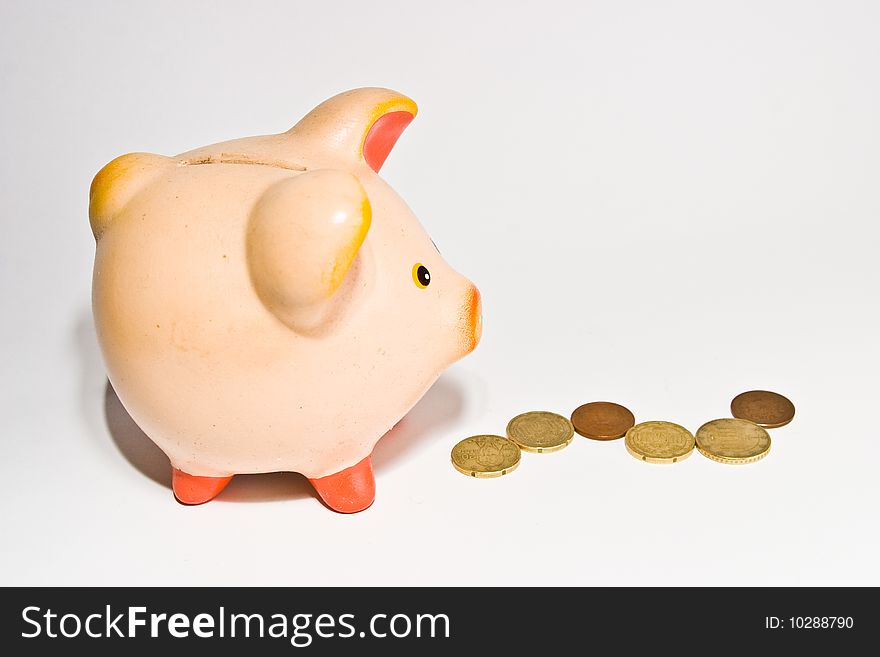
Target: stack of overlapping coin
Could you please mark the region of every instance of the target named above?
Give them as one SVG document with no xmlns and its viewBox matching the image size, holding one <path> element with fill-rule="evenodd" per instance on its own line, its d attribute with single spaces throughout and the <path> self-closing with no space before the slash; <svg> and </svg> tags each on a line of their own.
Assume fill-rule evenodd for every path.
<svg viewBox="0 0 880 657">
<path fill-rule="evenodd" d="M 501 476 L 514 470 L 520 464 L 521 450 L 539 454 L 559 451 L 571 443 L 575 432 L 592 440 L 609 441 L 623 437 L 627 451 L 637 459 L 650 463 L 676 463 L 687 458 L 695 449 L 711 460 L 728 464 L 752 463 L 765 457 L 769 452 L 771 441 L 766 429 L 784 426 L 792 420 L 796 409 L 790 400 L 777 393 L 756 390 L 737 395 L 731 403 L 732 418 L 715 419 L 702 425 L 695 435 L 680 425 L 664 421 L 649 421 L 636 424 L 633 413 L 617 403 L 601 401 L 587 403 L 574 410 L 570 420 L 558 414 L 544 411 L 535 411 L 517 415 L 507 425 L 507 437 L 492 435 L 472 436 L 461 441 L 452 449 L 452 462 L 456 469 L 469 476 L 485 478 Z"/>
<path fill-rule="evenodd" d="M 788 424 L 794 418 L 795 408 L 791 401 L 780 394 L 768 391 L 756 390 L 739 394 L 731 401 L 731 412 L 734 417 L 714 420 L 706 423 L 696 431 L 696 448 L 706 457 L 719 462 L 729 464 L 746 464 L 755 462 L 763 458 L 770 452 L 771 440 L 766 428 L 776 428 Z"/>
<path fill-rule="evenodd" d="M 535 411 L 516 416 L 507 425 L 507 437 L 492 435 L 472 436 L 461 441 L 453 447 L 451 455 L 453 466 L 460 472 L 469 476 L 485 478 L 499 476 L 509 473 L 519 465 L 521 450 L 534 453 L 547 453 L 559 451 L 571 443 L 574 433 L 571 422 L 563 416 L 553 413 L 541 411 Z"/>
</svg>

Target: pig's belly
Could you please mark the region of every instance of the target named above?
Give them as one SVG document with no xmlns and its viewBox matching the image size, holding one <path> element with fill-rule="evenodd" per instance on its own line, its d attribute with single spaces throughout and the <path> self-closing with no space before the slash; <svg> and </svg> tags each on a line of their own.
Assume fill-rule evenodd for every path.
<svg viewBox="0 0 880 657">
<path fill-rule="evenodd" d="M 376 442 L 411 408 L 437 376 L 424 381 L 394 375 L 375 363 L 361 362 L 360 354 L 351 350 L 359 341 L 343 338 L 306 339 L 294 334 L 255 303 L 251 312 L 243 309 L 235 321 L 207 321 L 197 313 L 143 312 L 143 303 L 129 303 L 122 294 L 104 294 L 99 282 L 94 299 L 96 325 L 109 377 L 122 403 L 143 431 L 167 454 L 173 466 L 193 475 L 207 476 L 284 471 L 299 472 L 311 478 L 327 476 L 355 464 L 371 453 Z"/>
<path fill-rule="evenodd" d="M 284 378 L 279 371 L 254 370 L 247 373 L 225 370 L 218 364 L 210 374 L 203 370 L 145 363 L 135 366 L 132 362 L 114 363 L 111 355 L 108 360 L 111 381 L 122 403 L 145 433 L 167 454 L 173 466 L 193 475 L 207 476 L 284 471 L 299 472 L 311 478 L 329 475 L 355 464 L 371 453 L 375 444 L 409 409 L 413 402 L 376 404 L 368 395 L 355 395 L 321 372 L 299 371 Z"/>
</svg>

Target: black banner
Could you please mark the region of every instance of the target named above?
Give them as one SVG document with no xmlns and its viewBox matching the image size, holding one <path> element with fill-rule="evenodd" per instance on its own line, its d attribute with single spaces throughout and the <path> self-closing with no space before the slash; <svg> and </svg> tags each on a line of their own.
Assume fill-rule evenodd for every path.
<svg viewBox="0 0 880 657">
<path fill-rule="evenodd" d="M 18 655 L 35 648 L 48 655 L 81 648 L 91 655 L 117 655 L 129 645 L 161 648 L 164 654 L 240 654 L 255 647 L 259 654 L 344 654 L 367 650 L 389 654 L 419 654 L 412 651 L 559 651 L 568 646 L 584 652 L 603 646 L 624 649 L 650 645 L 687 654 L 734 648 L 752 651 L 768 648 L 849 648 L 873 646 L 878 629 L 874 589 L 711 589 L 707 588 L 587 589 L 517 588 L 513 589 L 409 588 L 209 588 L 187 589 L 151 588 L 4 588 L 0 617 L 2 647 Z"/>
</svg>

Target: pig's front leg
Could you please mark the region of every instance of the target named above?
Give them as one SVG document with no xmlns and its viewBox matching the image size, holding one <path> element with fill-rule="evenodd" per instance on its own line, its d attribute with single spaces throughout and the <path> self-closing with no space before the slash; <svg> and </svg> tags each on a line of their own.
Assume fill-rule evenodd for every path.
<svg viewBox="0 0 880 657">
<path fill-rule="evenodd" d="M 328 507 L 340 513 L 354 513 L 365 510 L 373 503 L 375 495 L 375 481 L 370 455 L 356 464 L 334 474 L 309 480 L 312 484 L 321 498 Z"/>
</svg>

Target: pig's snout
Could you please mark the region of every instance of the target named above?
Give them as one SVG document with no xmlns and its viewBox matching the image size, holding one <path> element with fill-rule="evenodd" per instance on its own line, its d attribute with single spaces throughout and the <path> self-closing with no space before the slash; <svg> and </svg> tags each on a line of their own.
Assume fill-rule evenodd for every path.
<svg viewBox="0 0 880 657">
<path fill-rule="evenodd" d="M 447 354 L 451 363 L 468 354 L 474 350 L 480 341 L 482 333 L 482 305 L 480 292 L 470 281 L 462 277 L 455 290 L 447 298 L 451 302 L 446 305 L 442 314 L 442 331 L 451 349 Z"/>
<path fill-rule="evenodd" d="M 481 339 L 482 329 L 482 309 L 481 296 L 479 290 L 471 283 L 468 293 L 464 316 L 467 322 L 467 333 L 470 339 L 466 353 L 469 353 L 475 349 Z"/>
</svg>

